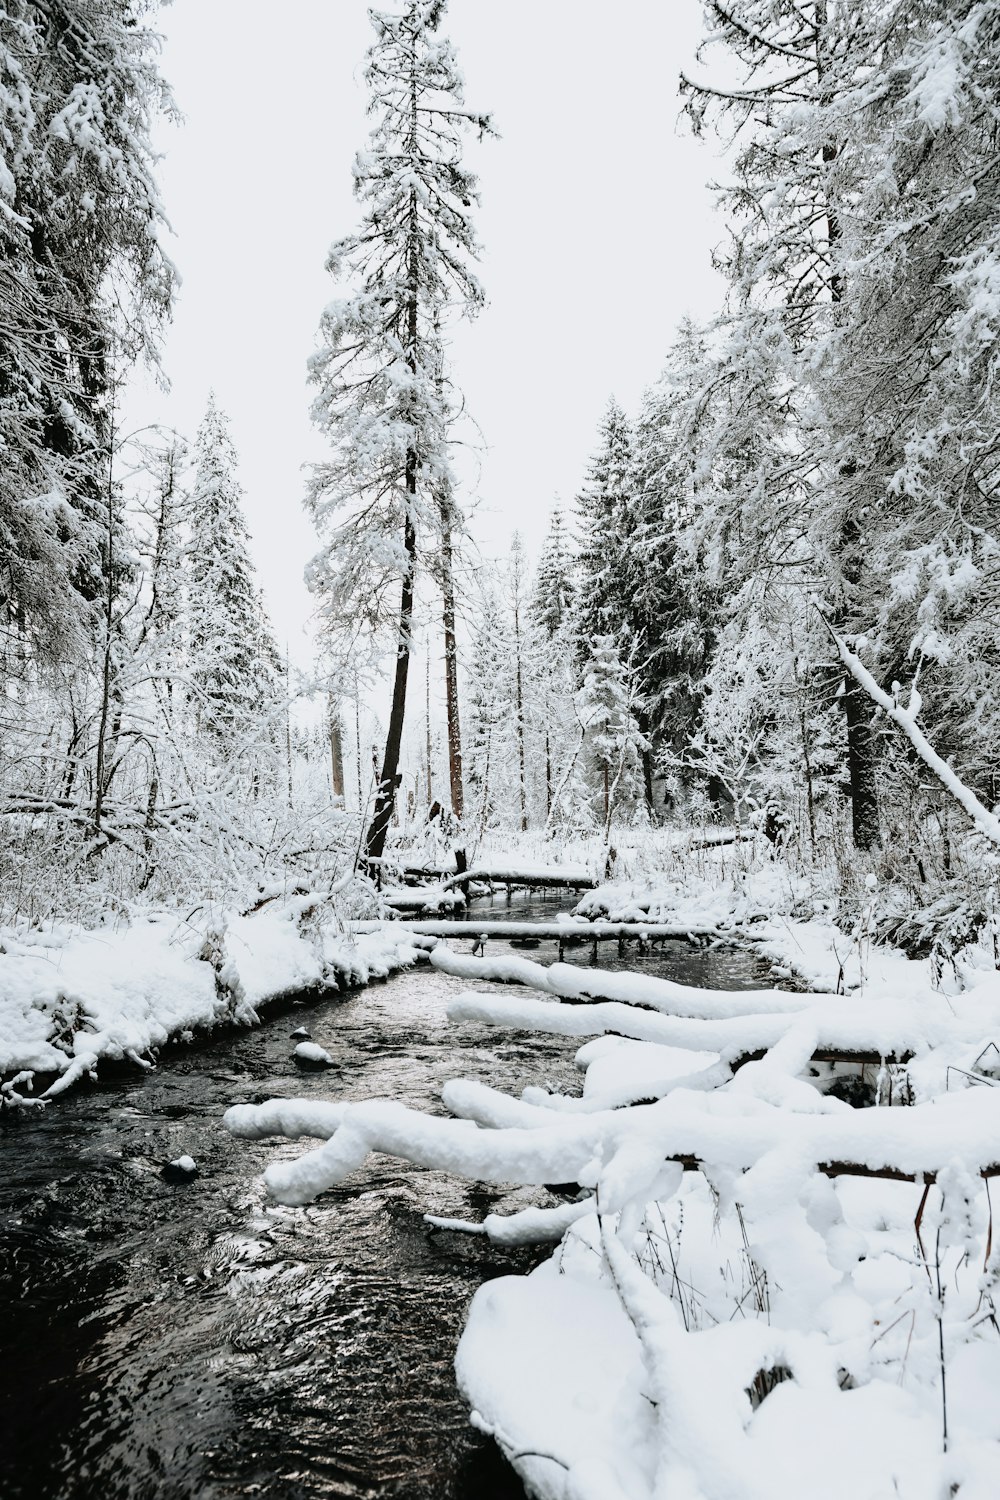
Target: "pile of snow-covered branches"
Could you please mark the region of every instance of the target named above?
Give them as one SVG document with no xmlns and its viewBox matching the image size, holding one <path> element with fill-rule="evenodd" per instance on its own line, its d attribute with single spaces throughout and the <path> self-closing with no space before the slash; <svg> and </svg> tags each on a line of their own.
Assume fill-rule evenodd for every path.
<svg viewBox="0 0 1000 1500">
<path fill-rule="evenodd" d="M 925 966 L 899 963 L 896 994 L 884 983 L 853 996 L 765 990 L 723 994 L 636 975 L 454 954 L 439 945 L 431 961 L 457 978 L 506 981 L 535 989 L 537 999 L 479 990 L 455 996 L 450 1018 L 589 1038 L 576 1057 L 586 1074 L 581 1098 L 531 1088 L 516 1099 L 473 1080 L 454 1080 L 443 1091 L 452 1119 L 429 1116 L 384 1099 L 358 1103 L 279 1100 L 230 1108 L 224 1123 L 236 1136 L 312 1137 L 322 1145 L 267 1167 L 268 1189 L 281 1202 L 302 1205 L 359 1169 L 374 1151 L 494 1184 L 558 1185 L 531 1208 L 477 1225 L 435 1218 L 438 1232 L 475 1231 L 505 1243 L 558 1242 L 557 1251 L 529 1277 L 492 1280 L 476 1294 L 457 1358 L 458 1377 L 479 1427 L 493 1434 L 534 1495 L 579 1500 L 742 1500 L 863 1493 L 926 1500 L 948 1493 L 985 1500 L 1000 1488 L 1000 1420 L 988 1392 L 1000 1376 L 1000 1333 L 994 1312 L 1000 1257 L 993 1253 L 989 1182 L 1000 1170 L 1000 1096 L 984 1063 L 984 1048 L 1000 1034 L 1000 980 L 983 968 L 963 993 L 946 998 L 929 990 Z M 875 1057 L 877 1108 L 855 1110 L 825 1089 L 830 1059 Z M 906 1057 L 906 1090 L 892 1091 Z"/>
</svg>

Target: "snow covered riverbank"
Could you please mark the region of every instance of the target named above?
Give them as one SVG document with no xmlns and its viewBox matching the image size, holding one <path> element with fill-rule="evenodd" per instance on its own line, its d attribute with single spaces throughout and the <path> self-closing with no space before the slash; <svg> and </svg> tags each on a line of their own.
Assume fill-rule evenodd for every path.
<svg viewBox="0 0 1000 1500">
<path fill-rule="evenodd" d="M 308 894 L 272 900 L 250 916 L 203 907 L 188 915 L 150 909 L 94 930 L 55 924 L 40 931 L 26 925 L 0 928 L 0 1099 L 9 1104 L 24 1104 L 59 1093 L 96 1069 L 102 1059 L 129 1061 L 148 1068 L 158 1047 L 222 1025 L 253 1025 L 260 1006 L 283 995 L 326 985 L 360 985 L 417 962 L 420 940 L 391 925 L 357 936 L 344 935 L 331 912 Z M 53 1080 L 40 1096 L 32 1092 L 36 1077 Z"/>
<path fill-rule="evenodd" d="M 582 910 L 615 921 L 663 923 L 750 940 L 781 974 L 798 973 L 810 991 L 755 990 L 729 995 L 601 969 L 436 949 L 433 965 L 458 980 L 514 983 L 537 992 L 457 993 L 448 1010 L 452 1020 L 589 1038 L 575 1054 L 585 1080 L 580 1098 L 529 1085 L 518 1098 L 461 1078 L 443 1090 L 450 1121 L 381 1098 L 358 1102 L 279 1099 L 230 1109 L 225 1122 L 235 1136 L 312 1137 L 321 1144 L 292 1160 L 284 1150 L 264 1174 L 274 1198 L 304 1205 L 381 1152 L 473 1180 L 535 1187 L 537 1205 L 475 1224 L 434 1216 L 435 1233 L 476 1232 L 502 1243 L 557 1242 L 555 1254 L 530 1275 L 490 1279 L 475 1296 L 456 1362 L 474 1425 L 493 1435 L 534 1496 L 549 1500 L 795 1500 L 806 1490 L 816 1499 L 991 1500 L 1000 1492 L 1000 1422 L 993 1393 L 1000 1383 L 999 1270 L 989 1185 L 1000 1170 L 999 979 L 986 947 L 964 950 L 948 969 L 873 944 L 868 911 L 843 931 L 817 901 L 807 901 L 779 868 L 731 882 L 614 883 L 583 899 Z M 830 1085 L 856 1082 L 850 1103 Z M 544 1183 L 563 1184 L 544 1202 Z"/>
</svg>

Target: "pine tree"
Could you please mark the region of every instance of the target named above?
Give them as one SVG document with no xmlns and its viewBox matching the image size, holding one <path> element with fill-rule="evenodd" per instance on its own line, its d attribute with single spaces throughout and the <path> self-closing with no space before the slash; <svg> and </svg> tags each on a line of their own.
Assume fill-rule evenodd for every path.
<svg viewBox="0 0 1000 1500">
<path fill-rule="evenodd" d="M 242 507 L 242 491 L 237 478 L 237 458 L 227 420 L 212 393 L 194 445 L 195 473 L 189 504 L 190 532 L 188 546 L 188 633 L 189 677 L 194 690 L 193 707 L 198 724 L 220 740 L 246 730 L 264 707 L 281 668 L 279 655 L 263 608 L 249 552 L 249 539 Z"/>
<path fill-rule="evenodd" d="M 154 61 L 159 41 L 141 22 L 145 6 L 126 0 L 63 0 L 56 6 L 36 0 L 11 0 L 0 15 L 0 295 L 4 310 L 4 339 L 0 367 L 0 440 L 5 454 L 0 473 L 0 637 L 12 629 L 42 657 L 63 655 L 81 641 L 80 624 L 100 619 L 103 496 L 112 445 L 110 407 L 115 368 L 141 353 L 154 354 L 156 326 L 169 309 L 173 276 L 156 238 L 164 222 L 155 184 L 149 135 L 154 114 L 173 108 Z"/>
<path fill-rule="evenodd" d="M 562 778 L 567 757 L 572 755 L 571 740 L 572 698 L 575 687 L 574 603 L 576 594 L 575 563 L 561 509 L 557 508 L 551 514 L 549 531 L 544 542 L 535 578 L 528 614 L 528 619 L 536 637 L 532 654 L 532 685 L 539 700 L 540 729 L 544 759 L 545 791 L 545 818 L 547 828 L 553 815 L 556 790 Z"/>
<path fill-rule="evenodd" d="M 730 448 L 741 429 L 748 439 L 738 449 L 745 487 L 756 499 L 751 555 L 760 547 L 758 575 L 785 587 L 794 572 L 815 582 L 814 543 L 820 543 L 827 570 L 825 583 L 843 623 L 859 593 L 866 532 L 864 506 L 835 516 L 829 500 L 838 475 L 821 467 L 826 414 L 810 398 L 811 375 L 842 315 L 845 281 L 841 242 L 843 198 L 836 182 L 841 151 L 853 127 L 853 85 L 858 77 L 883 75 L 896 47 L 903 12 L 895 0 L 865 8 L 828 5 L 827 0 L 775 6 L 768 0 L 743 0 L 733 5 L 710 0 L 705 12 L 711 29 L 701 52 L 721 43 L 738 61 L 744 73 L 738 85 L 720 87 L 681 80 L 689 95 L 688 112 L 698 130 L 706 118 L 718 118 L 741 136 L 734 183 L 724 195 L 734 217 L 733 246 L 724 263 L 731 285 L 726 347 L 720 358 L 716 384 L 728 386 L 728 406 L 736 418 L 723 442 Z M 852 681 L 845 681 L 844 702 L 855 844 L 865 850 L 880 842 L 875 743 L 870 708 Z"/>
<path fill-rule="evenodd" d="M 606 635 L 594 637 L 578 698 L 578 710 L 597 777 L 604 833 L 607 838 L 613 814 L 622 802 L 634 795 L 645 743 L 634 714 L 634 690 L 613 638 Z"/>
<path fill-rule="evenodd" d="M 990 3 L 904 5 L 898 0 L 867 6 L 773 6 L 766 0 L 744 0 L 740 5 L 709 4 L 714 34 L 747 68 L 740 87 L 720 89 L 688 84 L 695 121 L 719 111 L 745 132 L 729 200 L 739 221 L 728 266 L 732 289 L 728 344 L 717 380 L 728 384 L 737 428 L 740 409 L 757 408 L 758 475 L 749 488 L 756 529 L 748 553 L 779 597 L 791 587 L 820 593 L 839 633 L 853 639 L 878 677 L 888 682 L 915 659 L 956 732 L 964 689 L 950 690 L 946 679 L 977 674 L 973 659 L 942 669 L 969 624 L 996 606 L 992 585 L 996 500 L 994 373 L 995 319 L 984 287 L 995 273 L 997 233 L 996 148 L 997 17 Z M 850 676 L 842 690 L 856 845 L 871 850 L 880 840 L 877 744 L 870 703 Z M 966 699 L 966 731 L 955 734 L 955 748 L 969 737 L 978 687 Z M 981 654 L 985 638 L 974 626 L 967 640 Z M 771 615 L 787 617 L 788 603 L 779 599 Z M 734 399 L 750 385 L 751 402 Z"/>
<path fill-rule="evenodd" d="M 707 567 L 708 541 L 704 534 L 704 512 L 695 478 L 695 458 L 689 439 L 692 403 L 703 384 L 706 358 L 703 338 L 692 324 L 684 322 L 658 381 L 645 394 L 635 436 L 634 509 L 625 533 L 629 636 L 633 643 L 641 702 L 641 722 L 655 752 L 665 748 L 676 756 L 694 735 L 700 709 L 703 681 L 711 656 L 720 603 Z"/>
<path fill-rule="evenodd" d="M 308 503 L 327 544 L 311 565 L 309 577 L 333 623 L 365 620 L 376 632 L 385 626 L 398 587 L 393 695 L 379 790 L 366 844 L 369 859 L 382 856 L 395 798 L 411 644 L 415 569 L 421 535 L 436 535 L 440 520 L 434 500 L 451 481 L 448 463 L 448 404 L 441 384 L 442 342 L 450 314 L 476 311 L 484 298 L 469 264 L 478 254 L 469 208 L 477 199 L 475 178 L 460 162 L 462 130 L 491 131 L 488 116 L 464 108 L 461 77 L 451 45 L 436 34 L 445 10 L 443 0 L 409 0 L 401 14 L 370 11 L 377 38 L 368 55 L 369 111 L 377 117 L 368 149 L 357 156 L 354 169 L 355 193 L 365 208 L 359 230 L 334 244 L 327 262 L 331 275 L 352 285 L 323 314 L 321 348 L 311 362 L 311 377 L 318 390 L 312 417 L 334 442 L 334 457 L 314 471 Z"/>
<path fill-rule="evenodd" d="M 578 499 L 580 545 L 575 613 L 579 655 L 586 660 L 592 641 L 602 634 L 617 637 L 623 629 L 625 597 L 622 580 L 623 540 L 620 528 L 623 515 L 629 512 L 633 478 L 632 438 L 628 418 L 612 397 L 601 425 L 599 447 L 589 467 L 587 477 Z"/>
<path fill-rule="evenodd" d="M 573 555 L 570 546 L 563 511 L 558 507 L 551 512 L 549 529 L 543 544 L 536 573 L 531 606 L 532 616 L 548 640 L 553 640 L 561 631 L 571 616 L 576 590 Z"/>
</svg>

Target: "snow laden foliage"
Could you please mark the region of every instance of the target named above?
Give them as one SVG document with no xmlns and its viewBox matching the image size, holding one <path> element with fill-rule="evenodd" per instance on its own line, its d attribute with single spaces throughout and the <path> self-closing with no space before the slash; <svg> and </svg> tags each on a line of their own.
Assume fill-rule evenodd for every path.
<svg viewBox="0 0 1000 1500">
<path fill-rule="evenodd" d="M 437 32 L 445 10 L 442 0 L 410 0 L 401 14 L 371 11 L 376 36 L 366 66 L 370 113 L 377 118 L 367 147 L 354 158 L 354 187 L 363 212 L 358 230 L 333 244 L 327 265 L 344 290 L 323 312 L 320 347 L 309 363 L 317 393 L 312 408 L 314 422 L 330 438 L 334 456 L 314 470 L 307 503 L 325 542 L 307 574 L 321 601 L 331 643 L 357 642 L 360 633 L 378 633 L 391 621 L 395 626 L 396 674 L 381 786 L 368 842 L 369 855 L 381 856 L 396 788 L 412 630 L 414 578 L 420 549 L 439 550 L 443 528 L 451 534 L 459 521 L 447 453 L 453 402 L 443 373 L 444 345 L 449 319 L 479 310 L 484 296 L 470 265 L 479 253 L 470 211 L 477 200 L 476 178 L 460 161 L 464 131 L 491 133 L 489 116 L 465 108 L 455 52 Z"/>
<path fill-rule="evenodd" d="M 600 816 L 606 839 L 610 832 L 612 816 L 620 807 L 635 799 L 639 789 L 640 757 L 648 747 L 639 730 L 635 710 L 635 694 L 628 671 L 621 659 L 612 636 L 598 635 L 591 642 L 582 685 L 577 698 L 577 711 L 584 733 L 584 742 L 600 791 Z"/>
<path fill-rule="evenodd" d="M 576 700 L 580 679 L 572 601 L 575 574 L 560 512 L 554 513 L 546 566 L 529 580 L 523 546 L 515 536 L 507 563 L 479 580 L 471 600 L 472 641 L 467 670 L 470 713 L 467 763 L 469 790 L 470 829 L 477 843 L 492 832 L 537 830 L 551 837 L 591 830 L 601 824 L 598 795 L 591 796 L 584 753 L 585 728 Z"/>
<path fill-rule="evenodd" d="M 803 842 L 841 841 L 841 804 L 850 808 L 853 845 L 937 899 L 934 876 L 955 875 L 941 789 L 912 750 L 899 755 L 890 729 L 831 643 L 825 619 L 883 693 L 918 713 L 926 740 L 987 809 L 996 801 L 995 587 L 998 526 L 996 447 L 997 122 L 998 14 L 993 3 L 906 5 L 889 0 L 860 9 L 817 1 L 795 6 L 744 0 L 737 5 L 707 4 L 707 37 L 684 86 L 693 127 L 735 139 L 730 182 L 721 189 L 732 237 L 720 260 L 729 282 L 728 306 L 710 331 L 699 373 L 673 411 L 651 409 L 644 442 L 654 454 L 659 433 L 678 436 L 692 476 L 690 513 L 671 522 L 690 590 L 696 590 L 705 566 L 717 602 L 695 721 L 673 749 L 682 763 L 702 766 L 709 795 L 739 801 L 762 819 L 775 812 Z"/>
<path fill-rule="evenodd" d="M 634 475 L 632 427 L 619 404 L 612 397 L 601 425 L 599 444 L 577 501 L 580 534 L 579 585 L 575 595 L 575 621 L 581 655 L 586 656 L 590 641 L 600 635 L 618 634 L 624 593 L 622 523 L 631 512 Z"/>
<path fill-rule="evenodd" d="M 222 738 L 247 731 L 255 717 L 267 717 L 267 706 L 277 700 L 282 666 L 261 601 L 248 549 L 249 542 L 236 470 L 237 461 L 226 418 L 212 393 L 195 442 L 195 467 L 188 507 L 189 518 L 188 557 L 190 688 L 197 723 Z"/>
<path fill-rule="evenodd" d="M 356 828 L 330 798 L 330 752 L 324 730 L 291 730 L 286 680 L 251 563 L 233 452 L 224 419 L 213 400 L 191 456 L 178 436 L 169 433 L 117 451 L 106 501 L 103 578 L 93 641 L 81 659 L 25 675 L 3 701 L 0 743 L 0 910 L 40 919 L 56 914 L 100 918 L 139 899 L 195 904 L 206 897 L 242 902 L 281 880 L 337 878 L 356 841 Z"/>
<path fill-rule="evenodd" d="M 79 649 L 93 619 L 102 576 L 102 507 L 112 421 L 108 397 L 119 369 L 139 353 L 155 354 L 156 328 L 170 307 L 174 273 L 159 244 L 164 218 L 154 178 L 150 133 L 157 114 L 172 113 L 171 97 L 156 68 L 159 39 L 144 22 L 150 6 L 134 0 L 12 0 L 0 12 L 0 300 L 3 306 L 3 352 L 0 379 L 0 679 L 17 678 L 35 655 L 49 661 Z"/>
</svg>

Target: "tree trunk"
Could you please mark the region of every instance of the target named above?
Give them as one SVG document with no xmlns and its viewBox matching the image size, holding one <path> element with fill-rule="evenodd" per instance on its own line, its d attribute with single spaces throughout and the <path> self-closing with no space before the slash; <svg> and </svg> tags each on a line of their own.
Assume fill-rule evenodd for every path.
<svg viewBox="0 0 1000 1500">
<path fill-rule="evenodd" d="M 407 447 L 405 467 L 404 565 L 402 578 L 397 652 L 392 700 L 382 768 L 372 820 L 366 835 L 366 856 L 369 861 L 381 861 L 395 803 L 395 794 L 400 781 L 399 762 L 405 712 L 408 671 L 412 645 L 412 626 L 417 543 L 415 513 L 418 456 L 416 446 Z M 418 369 L 418 317 L 420 249 L 417 194 L 415 188 L 410 188 L 407 257 L 406 365 L 414 380 Z M 410 148 L 415 149 L 418 127 L 416 76 L 413 72 L 410 81 Z M 380 875 L 381 865 L 375 864 L 376 875 Z"/>
<path fill-rule="evenodd" d="M 392 700 L 382 768 L 372 820 L 366 835 L 366 855 L 369 860 L 381 860 L 395 802 L 395 794 L 400 781 L 398 768 L 405 711 L 407 679 L 410 658 L 416 552 L 416 533 L 413 521 L 408 513 L 405 525 L 404 540 L 406 563 L 402 582 L 398 642 Z M 407 461 L 407 490 L 415 494 L 416 457 L 414 452 Z"/>
<path fill-rule="evenodd" d="M 845 680 L 844 705 L 847 724 L 848 762 L 850 777 L 852 816 L 852 836 L 855 847 L 862 851 L 869 851 L 880 846 L 879 804 L 876 774 L 876 744 L 870 700 L 852 678 Z"/>
<path fill-rule="evenodd" d="M 641 709 L 634 710 L 637 725 L 646 743 L 645 748 L 640 752 L 643 780 L 644 796 L 650 821 L 655 820 L 653 764 L 653 755 L 650 742 L 651 722 L 649 713 Z"/>
<path fill-rule="evenodd" d="M 844 705 L 847 724 L 848 759 L 852 809 L 852 836 L 855 847 L 865 852 L 880 844 L 878 791 L 875 770 L 876 759 L 871 706 L 860 688 L 852 679 L 845 679 Z M 863 543 L 856 515 L 851 515 L 842 526 L 837 544 L 845 580 L 855 588 L 860 584 Z M 817 78 L 822 84 L 826 71 L 825 45 L 828 20 L 826 0 L 817 0 L 815 10 L 816 66 Z M 831 264 L 829 277 L 831 301 L 837 306 L 843 302 L 845 293 L 843 275 Z M 839 221 L 833 208 L 828 204 L 826 208 L 828 242 L 832 251 L 842 236 Z M 834 141 L 823 145 L 822 158 L 825 165 L 833 165 L 839 153 L 839 145 Z M 848 474 L 844 469 L 841 478 Z"/>
<path fill-rule="evenodd" d="M 551 746 L 550 731 L 546 726 L 545 735 L 545 763 L 546 785 L 546 827 L 552 811 L 553 792 L 552 775 Z"/>
<path fill-rule="evenodd" d="M 428 810 L 432 808 L 434 803 L 433 794 L 432 765 L 432 742 L 430 700 L 430 639 L 428 635 L 425 683 L 425 748 L 426 770 L 426 798 Z"/>
<path fill-rule="evenodd" d="M 343 743 L 339 708 L 331 695 L 329 702 L 329 740 L 331 759 L 331 774 L 333 795 L 335 799 L 345 800 L 343 749 Z"/>
<path fill-rule="evenodd" d="M 526 789 L 526 767 L 523 698 L 523 681 L 519 603 L 515 597 L 514 612 L 516 670 L 516 730 L 519 764 L 520 819 L 521 832 L 526 832 L 528 828 Z"/>
<path fill-rule="evenodd" d="M 457 654 L 452 540 L 447 501 L 442 501 L 442 514 L 441 584 L 443 599 L 443 616 L 449 772 L 452 810 L 456 819 L 461 820 L 464 812 L 463 768 L 457 680 Z"/>
</svg>

